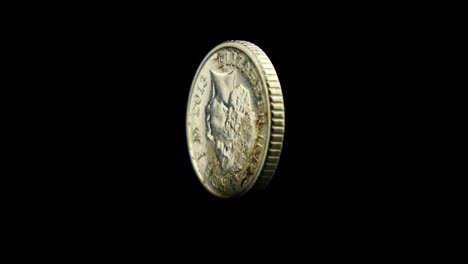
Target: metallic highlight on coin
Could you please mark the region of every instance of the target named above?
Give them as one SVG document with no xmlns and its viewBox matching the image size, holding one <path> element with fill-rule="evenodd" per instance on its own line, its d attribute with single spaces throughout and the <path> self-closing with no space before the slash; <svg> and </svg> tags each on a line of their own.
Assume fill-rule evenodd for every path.
<svg viewBox="0 0 468 264">
<path fill-rule="evenodd" d="M 188 146 L 192 164 L 199 179 L 205 188 L 214 195 L 221 198 L 240 197 L 252 189 L 263 189 L 268 185 L 274 173 L 278 163 L 282 147 L 285 123 L 282 91 L 275 69 L 266 54 L 259 48 L 253 44 L 245 41 L 227 41 L 217 46 L 208 53 L 200 65 L 193 80 L 189 97 L 187 109 L 186 123 Z"/>
</svg>

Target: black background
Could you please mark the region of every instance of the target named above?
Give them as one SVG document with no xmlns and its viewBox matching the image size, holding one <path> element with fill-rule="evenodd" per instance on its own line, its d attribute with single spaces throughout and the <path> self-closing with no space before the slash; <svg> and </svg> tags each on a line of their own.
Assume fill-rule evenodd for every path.
<svg viewBox="0 0 468 264">
<path fill-rule="evenodd" d="M 119 4 L 78 6 L 22 6 L 5 25 L 13 34 L 3 39 L 14 47 L 4 50 L 14 61 L 6 63 L 5 76 L 13 79 L 12 91 L 19 95 L 5 114 L 16 122 L 11 127 L 20 139 L 4 137 L 15 146 L 7 156 L 18 163 L 3 162 L 14 168 L 13 185 L 4 184 L 2 190 L 12 191 L 4 201 L 14 209 L 6 213 L 20 228 L 5 225 L 20 242 L 30 243 L 41 253 L 65 253 L 67 257 L 86 257 L 87 252 L 100 253 L 105 257 L 129 254 L 132 260 L 145 253 L 156 260 L 184 258 L 221 261 L 239 258 L 244 262 L 253 253 L 261 258 L 314 259 L 318 256 L 351 258 L 354 254 L 369 258 L 372 252 L 386 258 L 402 251 L 416 252 L 413 245 L 433 236 L 430 219 L 436 219 L 433 205 L 446 205 L 438 199 L 443 193 L 427 183 L 437 183 L 448 174 L 445 170 L 432 179 L 429 175 L 441 163 L 425 158 L 434 152 L 433 136 L 427 132 L 437 130 L 431 119 L 438 113 L 428 111 L 430 105 L 442 106 L 427 94 L 437 95 L 446 85 L 444 79 L 434 92 L 427 88 L 438 76 L 430 71 L 437 56 L 432 51 L 438 49 L 434 30 L 446 31 L 435 12 L 425 12 L 424 7 L 351 5 L 302 6 L 291 3 L 271 3 L 257 7 L 252 2 L 194 3 L 195 9 L 187 3 L 173 2 L 176 6 L 132 6 Z M 284 97 L 286 125 L 283 150 L 278 168 L 266 191 L 231 200 L 216 199 L 200 185 L 190 163 L 185 134 L 185 113 L 192 79 L 202 59 L 212 48 L 226 40 L 247 40 L 261 47 L 273 62 L 280 80 Z M 415 130 L 424 121 L 431 125 Z M 437 18 L 432 25 L 425 16 Z M 417 218 L 426 209 L 432 213 Z"/>
<path fill-rule="evenodd" d="M 242 21 L 217 19 L 218 13 L 208 20 L 197 20 L 196 14 L 183 22 L 178 18 L 166 19 L 153 14 L 99 13 L 91 18 L 78 16 L 59 26 L 54 19 L 50 24 L 37 26 L 40 33 L 36 41 L 41 43 L 40 61 L 48 61 L 51 66 L 45 68 L 51 88 L 49 101 L 43 105 L 50 110 L 45 118 L 57 129 L 44 131 L 54 144 L 43 143 L 52 153 L 47 159 L 46 166 L 50 176 L 36 180 L 47 187 L 42 194 L 50 198 L 52 211 L 58 209 L 68 219 L 110 231 L 121 226 L 155 234 L 167 228 L 173 232 L 204 232 L 209 229 L 241 235 L 259 233 L 273 235 L 306 232 L 353 232 L 376 226 L 388 226 L 387 222 L 397 223 L 401 220 L 394 210 L 411 210 L 412 206 L 401 206 L 412 184 L 402 166 L 411 161 L 407 156 L 401 156 L 401 139 L 407 131 L 398 122 L 409 97 L 404 80 L 411 67 L 411 57 L 405 56 L 415 48 L 411 43 L 412 29 L 403 30 L 391 20 L 379 18 L 380 13 L 370 16 L 315 11 L 314 15 L 300 15 L 287 21 L 280 13 L 273 13 L 270 18 Z M 276 173 L 267 190 L 233 200 L 221 200 L 208 193 L 199 182 L 190 164 L 185 133 L 185 115 L 191 81 L 202 59 L 215 46 L 226 40 L 247 40 L 257 45 L 265 51 L 275 67 L 281 83 L 284 97 L 286 125 L 283 151 Z"/>
</svg>

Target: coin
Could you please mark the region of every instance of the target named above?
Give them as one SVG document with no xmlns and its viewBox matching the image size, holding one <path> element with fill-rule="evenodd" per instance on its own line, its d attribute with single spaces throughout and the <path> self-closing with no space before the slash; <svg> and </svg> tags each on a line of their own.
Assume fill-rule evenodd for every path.
<svg viewBox="0 0 468 264">
<path fill-rule="evenodd" d="M 252 190 L 260 190 L 265 188 L 272 178 L 278 163 L 282 147 L 285 124 L 283 98 L 280 83 L 273 65 L 265 53 L 258 47 L 250 42 L 242 41 L 227 41 L 217 46 L 208 53 L 200 65 L 193 79 L 188 101 L 186 120 L 186 129 L 189 152 L 192 164 L 196 174 L 205 188 L 214 195 L 221 198 L 228 198 L 239 197 Z"/>
</svg>

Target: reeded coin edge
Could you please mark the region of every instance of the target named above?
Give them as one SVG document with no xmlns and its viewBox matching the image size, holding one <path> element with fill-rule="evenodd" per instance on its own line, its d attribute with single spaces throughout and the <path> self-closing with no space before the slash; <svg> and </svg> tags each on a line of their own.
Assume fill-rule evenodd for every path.
<svg viewBox="0 0 468 264">
<path fill-rule="evenodd" d="M 258 68 L 261 73 L 262 79 L 266 85 L 268 96 L 270 109 L 269 110 L 269 126 L 270 130 L 267 151 L 261 171 L 252 189 L 256 191 L 265 189 L 272 179 L 278 165 L 283 145 L 285 126 L 284 101 L 281 86 L 275 69 L 272 63 L 264 51 L 254 44 L 246 41 L 233 40 L 224 43 L 237 43 L 245 47 L 252 52 L 255 56 L 253 56 L 254 61 L 258 62 Z"/>
</svg>

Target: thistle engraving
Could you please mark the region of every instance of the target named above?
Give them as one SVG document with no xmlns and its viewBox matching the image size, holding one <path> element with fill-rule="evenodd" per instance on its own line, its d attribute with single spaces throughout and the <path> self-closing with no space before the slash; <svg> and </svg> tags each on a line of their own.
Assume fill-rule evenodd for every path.
<svg viewBox="0 0 468 264">
<path fill-rule="evenodd" d="M 212 89 L 211 98 L 206 107 L 207 138 L 214 144 L 216 155 L 220 163 L 222 174 L 233 173 L 241 171 L 246 163 L 248 153 L 252 146 L 254 133 L 252 133 L 254 124 L 254 114 L 251 107 L 251 99 L 249 91 L 241 84 L 236 84 L 236 72 L 232 71 L 227 73 L 218 73 L 211 71 Z"/>
</svg>

